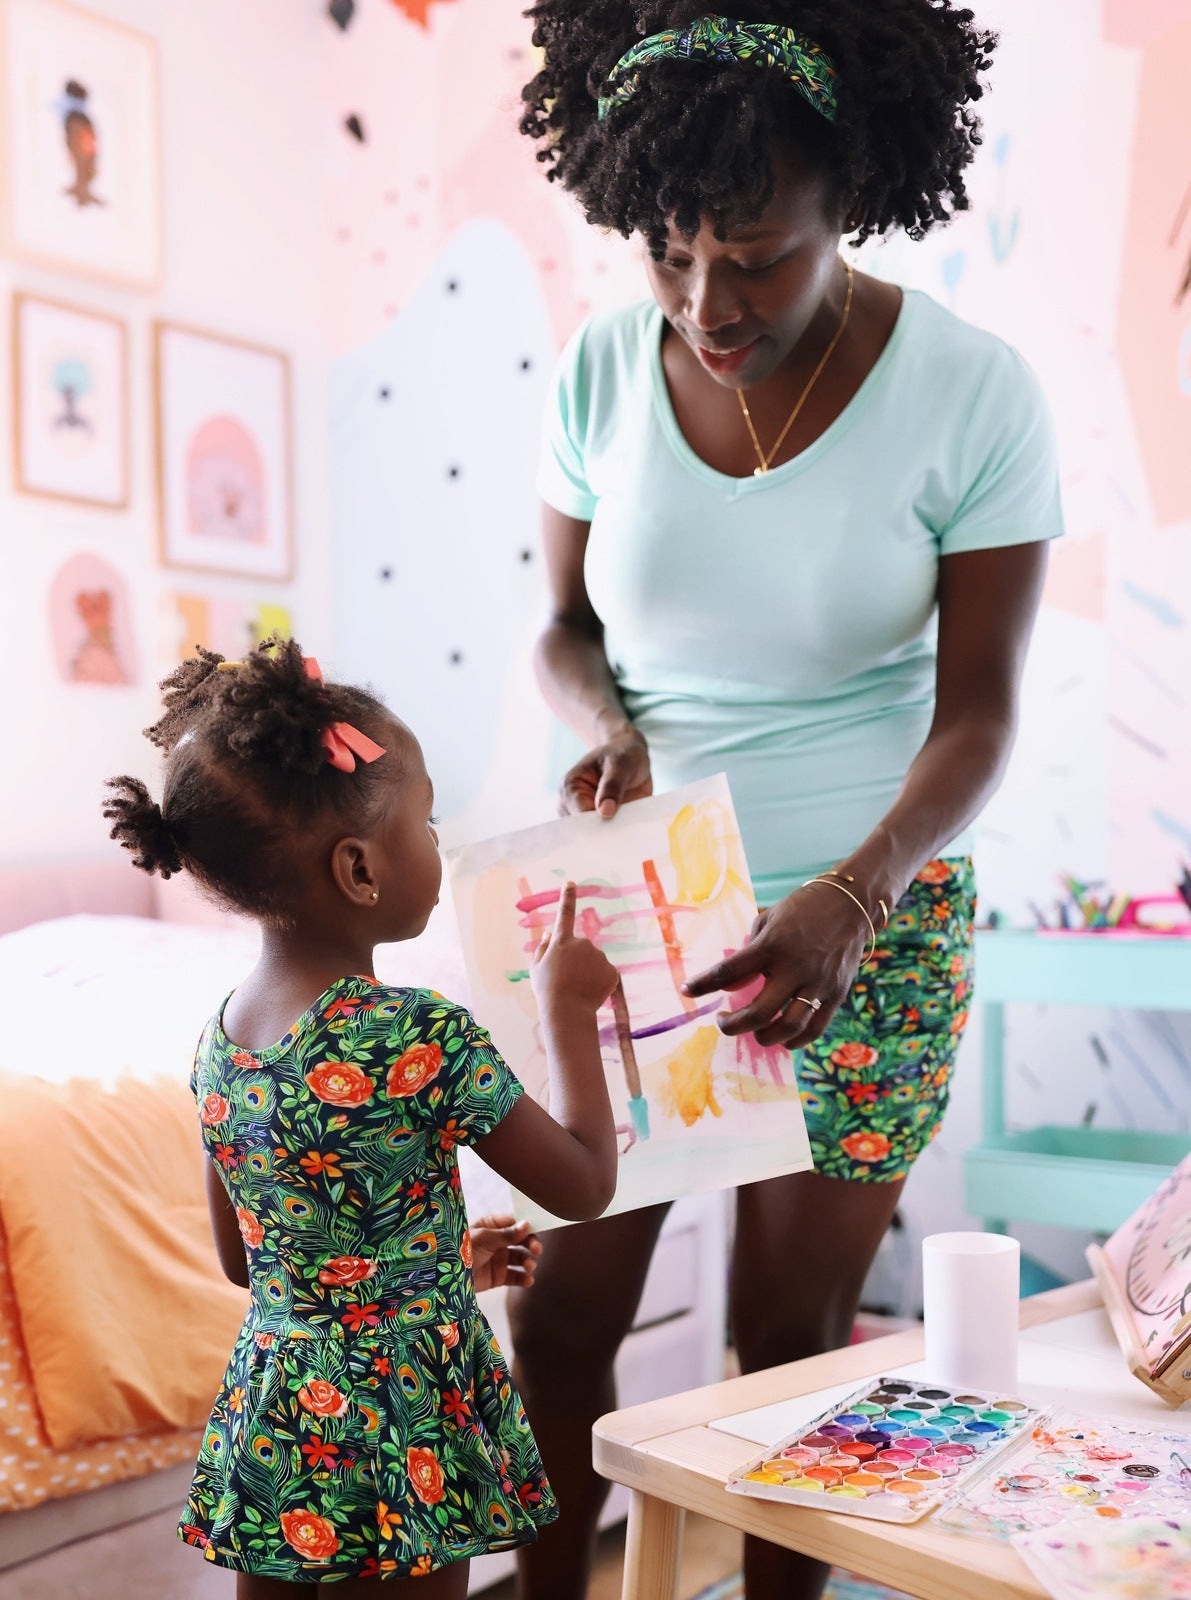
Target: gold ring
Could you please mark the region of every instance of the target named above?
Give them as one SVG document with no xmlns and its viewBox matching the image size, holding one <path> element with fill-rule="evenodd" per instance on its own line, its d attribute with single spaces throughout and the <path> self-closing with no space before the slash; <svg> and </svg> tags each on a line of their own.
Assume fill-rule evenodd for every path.
<svg viewBox="0 0 1191 1600">
<path fill-rule="evenodd" d="M 817 998 L 808 998 L 801 996 L 794 996 L 794 1002 L 806 1005 L 816 1012 L 821 1008 L 822 1001 Z"/>
</svg>

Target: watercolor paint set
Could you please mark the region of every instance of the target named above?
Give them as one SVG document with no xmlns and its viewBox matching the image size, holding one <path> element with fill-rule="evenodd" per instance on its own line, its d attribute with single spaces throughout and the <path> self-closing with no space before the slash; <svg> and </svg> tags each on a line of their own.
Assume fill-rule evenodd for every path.
<svg viewBox="0 0 1191 1600">
<path fill-rule="evenodd" d="M 1075 1522 L 1112 1521 L 1143 1516 L 1191 1520 L 1191 1438 L 1170 1432 L 1139 1431 L 1107 1420 L 1091 1420 L 1055 1412 L 1033 1426 L 1012 1456 L 982 1466 L 939 1516 L 941 1526 L 1005 1539 L 1018 1533 Z"/>
<path fill-rule="evenodd" d="M 731 1492 L 895 1522 L 914 1522 L 948 1500 L 984 1467 L 989 1456 L 1000 1453 L 1033 1431 L 1042 1414 L 1019 1399 L 985 1393 L 961 1392 L 939 1383 L 888 1377 L 871 1382 L 745 1466 L 726 1485 Z"/>
</svg>

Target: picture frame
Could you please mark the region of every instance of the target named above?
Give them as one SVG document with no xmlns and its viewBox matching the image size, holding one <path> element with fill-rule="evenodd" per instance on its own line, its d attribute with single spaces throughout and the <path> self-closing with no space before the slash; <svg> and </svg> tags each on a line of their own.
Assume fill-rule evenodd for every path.
<svg viewBox="0 0 1191 1600">
<path fill-rule="evenodd" d="M 0 158 L 3 181 L 3 239 L 8 252 L 22 259 L 146 291 L 158 287 L 161 277 L 161 161 L 157 46 L 151 37 L 61 0 L 4 0 L 0 16 Z"/>
<path fill-rule="evenodd" d="M 236 338 L 159 320 L 153 330 L 160 558 L 164 566 L 283 582 L 293 577 L 292 462 L 289 359 L 284 352 Z"/>
<path fill-rule="evenodd" d="M 130 457 L 128 330 L 122 319 L 37 295 L 16 292 L 12 301 L 12 404 L 15 482 L 19 493 L 113 510 L 126 509 L 129 503 Z"/>
</svg>

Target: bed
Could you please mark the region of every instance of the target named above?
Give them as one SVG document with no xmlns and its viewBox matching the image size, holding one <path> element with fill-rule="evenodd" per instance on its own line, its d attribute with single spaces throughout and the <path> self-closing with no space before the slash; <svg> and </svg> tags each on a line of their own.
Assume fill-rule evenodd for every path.
<svg viewBox="0 0 1191 1600">
<path fill-rule="evenodd" d="M 194 1109 L 185 1089 L 196 1037 L 213 1007 L 252 963 L 258 937 L 253 927 L 215 912 L 178 881 L 157 885 L 118 861 L 54 871 L 0 872 L 0 983 L 6 996 L 18 995 L 30 1025 L 0 1038 L 0 1225 L 0 1307 L 0 1570 L 64 1543 L 181 1503 L 198 1441 L 197 1427 L 241 1309 L 237 1291 L 219 1276 L 206 1227 Z M 177 1215 L 163 1247 L 171 1262 L 146 1263 L 145 1279 L 176 1269 L 189 1305 L 210 1305 L 208 1344 L 193 1347 L 190 1391 L 163 1395 L 145 1384 L 135 1347 L 124 1353 L 88 1353 L 85 1387 L 78 1382 L 68 1312 L 89 1324 L 86 1305 L 75 1308 L 35 1270 L 49 1237 L 37 1194 L 38 1175 L 54 1170 L 55 1204 L 70 1196 L 84 1260 L 121 1252 L 119 1217 L 102 1232 L 104 1174 L 94 1171 L 86 1184 L 72 1182 L 68 1140 L 88 1137 L 116 1094 L 145 1094 L 165 1119 L 154 1136 Z M 723 1360 L 723 1208 L 713 1195 L 675 1207 L 620 1367 L 624 1404 L 719 1379 Z M 449 909 L 442 907 L 420 940 L 378 952 L 378 973 L 389 981 L 429 986 L 465 1000 L 466 983 Z M 464 1172 L 469 1207 L 491 1209 L 502 1197 L 478 1162 Z M 507 1572 L 509 1557 L 477 1562 L 473 1590 Z M 485 1296 L 485 1309 L 500 1333 L 506 1328 L 501 1295 Z M 110 1187 L 109 1207 L 139 1202 L 126 1181 Z M 139 1262 L 128 1258 L 122 1267 L 131 1285 Z M 130 1230 L 142 1250 L 152 1229 Z M 189 1426 L 162 1425 L 162 1418 L 188 1417 Z M 115 1320 L 112 1307 L 93 1299 L 92 1306 Z"/>
</svg>

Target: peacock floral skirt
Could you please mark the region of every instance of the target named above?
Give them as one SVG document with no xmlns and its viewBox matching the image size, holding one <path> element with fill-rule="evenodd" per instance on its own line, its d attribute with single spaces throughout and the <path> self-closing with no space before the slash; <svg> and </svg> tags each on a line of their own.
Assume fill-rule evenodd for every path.
<svg viewBox="0 0 1191 1600">
<path fill-rule="evenodd" d="M 900 1180 L 938 1131 L 948 1102 L 951 1077 L 971 1004 L 974 970 L 973 934 L 976 894 L 972 863 L 967 857 L 935 860 L 924 866 L 894 911 L 871 960 L 862 967 L 851 990 L 823 1037 L 794 1057 L 816 1172 L 830 1177 L 871 1182 Z"/>
<path fill-rule="evenodd" d="M 372 1576 L 399 1578 L 423 1575 L 447 1564 L 531 1542 L 558 1513 L 539 1455 L 502 1353 L 483 1315 L 411 1326 L 365 1301 L 334 1335 L 270 1321 L 252 1309 L 242 1327 L 203 1440 L 179 1534 L 217 1564 L 268 1578 L 306 1583 Z M 432 1296 L 403 1306 L 401 1317 L 414 1316 L 442 1301 Z"/>
</svg>

